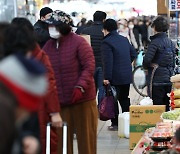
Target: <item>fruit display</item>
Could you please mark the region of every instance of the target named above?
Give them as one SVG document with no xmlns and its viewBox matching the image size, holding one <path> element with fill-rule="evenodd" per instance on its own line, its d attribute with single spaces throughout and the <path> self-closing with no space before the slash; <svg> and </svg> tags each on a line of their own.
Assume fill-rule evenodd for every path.
<svg viewBox="0 0 180 154">
<path fill-rule="evenodd" d="M 152 139 L 151 144 L 151 150 L 156 151 L 160 151 L 165 150 L 169 148 L 171 144 L 170 142 L 172 139 L 174 133 L 173 132 L 173 127 L 172 123 L 164 122 L 161 122 L 157 123 L 155 128 L 151 136 L 149 137 Z"/>
<path fill-rule="evenodd" d="M 164 119 L 175 120 L 180 120 L 180 109 L 176 109 L 178 110 L 167 111 L 169 112 L 164 112 L 161 117 Z"/>
<path fill-rule="evenodd" d="M 173 134 L 172 129 L 157 129 L 157 131 L 154 131 L 154 132 L 151 137 L 151 139 L 155 142 L 161 142 L 170 141 L 172 138 Z"/>
<path fill-rule="evenodd" d="M 173 111 L 175 108 L 180 108 L 180 74 L 176 74 L 175 76 L 172 76 L 170 80 L 173 84 L 173 89 L 170 94 L 169 97 L 170 95 L 170 106 Z"/>
<path fill-rule="evenodd" d="M 169 141 L 167 142 L 151 142 L 151 146 L 150 146 L 152 150 L 156 151 L 160 151 L 168 149 L 171 144 Z"/>
</svg>

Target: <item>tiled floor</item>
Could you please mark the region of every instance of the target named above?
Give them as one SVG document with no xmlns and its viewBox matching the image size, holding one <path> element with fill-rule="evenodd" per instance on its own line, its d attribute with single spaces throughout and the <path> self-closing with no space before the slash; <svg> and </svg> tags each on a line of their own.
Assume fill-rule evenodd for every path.
<svg viewBox="0 0 180 154">
<path fill-rule="evenodd" d="M 110 125 L 110 121 L 104 122 L 99 120 L 98 125 L 98 130 L 97 135 L 98 133 L 97 146 L 97 154 L 130 154 L 131 152 L 129 149 L 129 139 L 121 138 L 118 137 L 118 135 L 117 131 L 108 131 L 106 127 Z M 142 97 L 141 97 L 136 93 L 132 87 L 131 88 L 130 92 L 131 104 L 137 104 Z M 74 141 L 74 154 L 78 154 L 77 149 L 77 143 L 75 139 Z"/>
<path fill-rule="evenodd" d="M 129 145 L 129 141 L 128 139 L 120 138 L 119 139 L 117 131 L 108 131 L 106 127 L 110 125 L 110 121 L 105 122 L 99 121 L 98 131 L 98 135 L 97 148 L 98 146 L 97 154 L 130 154 Z"/>
</svg>

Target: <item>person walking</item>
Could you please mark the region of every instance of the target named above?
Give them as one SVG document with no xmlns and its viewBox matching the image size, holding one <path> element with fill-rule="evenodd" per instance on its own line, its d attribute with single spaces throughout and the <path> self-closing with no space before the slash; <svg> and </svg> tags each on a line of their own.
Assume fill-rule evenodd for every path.
<svg viewBox="0 0 180 154">
<path fill-rule="evenodd" d="M 151 96 L 154 105 L 166 105 L 166 111 L 169 111 L 169 98 L 166 93 L 170 93 L 172 85 L 170 81 L 170 77 L 173 75 L 173 71 L 175 66 L 175 58 L 174 60 L 175 54 L 175 46 L 171 40 L 168 37 L 166 33 L 167 32 L 169 28 L 169 24 L 167 19 L 166 18 L 162 16 L 157 16 L 159 17 L 156 17 L 152 24 L 153 32 L 154 30 L 154 35 L 150 37 L 151 41 L 149 45 L 143 61 L 143 67 L 148 70 L 147 81 L 148 88 L 148 92 L 149 96 Z M 152 89 L 151 90 L 151 85 L 149 84 L 152 84 Z M 152 83 L 151 82 L 152 79 Z"/>
<path fill-rule="evenodd" d="M 32 52 L 32 56 L 38 60 L 42 63 L 43 63 L 46 69 L 48 78 L 49 86 L 47 94 L 45 95 L 43 99 L 43 103 L 41 103 L 38 111 L 38 115 L 40 130 L 41 144 L 41 149 L 42 153 L 45 153 L 46 145 L 46 126 L 48 122 L 52 122 L 51 123 L 53 127 L 51 129 L 51 154 L 56 154 L 57 152 L 57 144 L 58 142 L 57 131 L 56 127 L 61 127 L 62 125 L 62 119 L 59 113 L 60 111 L 60 106 L 59 99 L 57 93 L 56 81 L 55 80 L 54 72 L 49 59 L 47 55 L 44 51 L 40 49 L 39 45 L 36 42 L 36 46 Z M 28 19 L 19 17 L 17 17 L 12 20 L 12 24 L 17 26 L 21 28 L 26 28 L 32 33 L 30 34 L 34 34 L 34 30 L 33 26 Z M 32 116 L 33 119 L 36 116 Z M 38 122 L 36 119 L 35 122 L 37 122 Z M 32 121 L 31 117 L 30 120 L 31 121 Z M 36 123 L 37 126 L 38 123 Z"/>
<path fill-rule="evenodd" d="M 129 94 L 130 83 L 132 82 L 132 67 L 131 63 L 132 63 L 136 56 L 136 52 L 135 50 L 129 42 L 127 38 L 122 36 L 118 34 L 117 29 L 117 24 L 115 20 L 111 19 L 108 19 L 104 22 L 103 27 L 104 39 L 102 43 L 101 49 L 103 60 L 104 84 L 106 85 L 110 84 L 114 86 L 117 92 L 117 98 L 121 106 L 122 110 L 122 112 L 128 112 L 129 110 L 130 103 L 130 99 L 128 98 Z M 112 124 L 107 128 L 110 130 L 117 130 L 118 128 L 118 116 L 119 112 L 118 107 L 118 102 L 115 103 L 115 107 L 116 113 L 115 118 L 111 119 Z"/>
<path fill-rule="evenodd" d="M 87 22 L 86 24 L 87 19 L 86 18 L 82 18 L 81 20 L 77 25 L 77 29 L 75 33 L 79 35 L 80 35 L 83 29 L 87 27 L 86 26 Z"/>
<path fill-rule="evenodd" d="M 41 9 L 40 12 L 40 18 L 34 25 L 34 29 L 36 34 L 38 38 L 38 42 L 41 48 L 44 46 L 44 45 L 50 38 L 48 30 L 48 24 L 44 22 L 45 20 L 49 18 L 50 13 L 54 12 L 53 11 L 52 9 L 48 7 L 45 7 Z"/>
<path fill-rule="evenodd" d="M 72 20 L 70 16 L 64 12 L 59 10 L 55 10 L 51 15 L 50 18 L 46 21 L 49 25 L 49 33 L 52 38 L 46 43 L 43 49 L 49 57 L 51 63 L 55 74 L 56 81 L 58 93 L 59 98 L 61 107 L 61 115 L 64 121 L 66 121 L 68 125 L 68 154 L 73 154 L 73 135 L 75 131 L 76 133 L 78 145 L 78 150 L 79 154 L 96 154 L 97 132 L 97 116 L 96 97 L 95 86 L 93 77 L 95 66 L 95 62 L 92 49 L 86 40 L 82 37 L 72 32 Z M 62 140 L 59 143 L 59 149 L 58 153 L 62 153 Z M 63 140 L 62 139 L 62 130 L 59 130 L 59 139 Z"/>
<path fill-rule="evenodd" d="M 126 19 L 121 19 L 117 21 L 118 29 L 118 33 L 123 36 L 125 37 L 130 41 L 129 31 L 128 22 Z"/>
<path fill-rule="evenodd" d="M 103 82 L 102 65 L 102 58 L 100 49 L 102 41 L 104 36 L 102 32 L 103 24 L 103 23 L 107 16 L 105 12 L 101 11 L 96 11 L 93 16 L 93 20 L 94 22 L 91 26 L 84 29 L 83 28 L 82 34 L 90 35 L 91 41 L 91 46 L 92 46 L 95 58 L 96 68 L 95 67 L 94 77 L 96 88 L 96 90 L 101 88 L 103 86 Z"/>
<path fill-rule="evenodd" d="M 133 46 L 138 53 L 139 47 L 138 49 L 138 45 L 135 38 L 134 31 L 133 32 L 134 25 L 133 21 L 129 20 L 131 21 L 128 21 L 129 34 L 129 38 L 130 40 L 129 39 L 130 42 Z"/>
<path fill-rule="evenodd" d="M 33 112 L 37 112 L 39 106 L 42 102 L 42 98 L 46 93 L 48 86 L 47 79 L 45 74 L 45 70 L 44 66 L 37 61 L 29 57 L 29 55 L 34 49 L 36 44 L 34 35 L 29 31 L 25 28 L 13 26 L 11 25 L 3 32 L 4 36 L 0 43 L 3 44 L 2 52 L 3 56 L 0 62 L 0 132 L 1 130 L 0 137 L 0 153 L 4 154 L 19 153 L 21 152 L 13 151 L 13 147 L 14 143 L 19 136 L 18 136 L 17 132 L 23 123 L 26 118 Z M 36 152 L 31 150 L 32 154 Z"/>
<path fill-rule="evenodd" d="M 138 50 L 141 50 L 142 48 L 142 43 L 140 37 L 141 39 L 140 34 L 140 26 L 138 24 L 139 21 L 136 17 L 133 21 L 134 26 L 133 31 L 135 38 L 136 41 L 138 46 Z"/>
</svg>

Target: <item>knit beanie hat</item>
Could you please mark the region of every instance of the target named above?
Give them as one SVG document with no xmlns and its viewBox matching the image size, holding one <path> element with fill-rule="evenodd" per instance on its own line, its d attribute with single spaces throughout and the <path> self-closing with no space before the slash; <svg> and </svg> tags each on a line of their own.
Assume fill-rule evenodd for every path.
<svg viewBox="0 0 180 154">
<path fill-rule="evenodd" d="M 62 11 L 58 10 L 54 11 L 53 11 L 49 18 L 50 19 L 45 20 L 46 23 L 53 25 L 59 25 L 63 23 L 69 25 L 73 26 L 73 21 L 71 17 L 69 17 L 71 16 Z"/>
<path fill-rule="evenodd" d="M 40 12 L 40 18 L 45 16 L 50 13 L 54 11 L 52 9 L 48 7 L 45 7 L 41 9 Z"/>
<path fill-rule="evenodd" d="M 46 93 L 46 92 L 48 85 L 47 79 L 45 75 L 45 70 L 44 66 L 37 61 L 33 59 L 28 59 L 20 55 L 11 55 L 4 59 L 0 62 L 0 82 L 1 82 L 13 93 L 17 100 L 19 106 L 23 107 L 24 108 L 29 111 L 37 111 L 39 107 L 39 103 L 41 102 L 42 98 Z"/>
</svg>

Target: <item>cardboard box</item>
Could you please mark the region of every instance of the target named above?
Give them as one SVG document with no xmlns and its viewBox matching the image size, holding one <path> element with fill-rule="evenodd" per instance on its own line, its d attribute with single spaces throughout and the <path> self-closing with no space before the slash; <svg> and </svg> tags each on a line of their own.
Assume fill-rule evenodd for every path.
<svg viewBox="0 0 180 154">
<path fill-rule="evenodd" d="M 155 105 L 145 106 L 135 105 L 131 105 L 130 108 L 130 139 L 129 148 L 132 149 L 133 149 L 141 138 L 145 131 L 147 129 L 156 125 L 156 123 L 161 121 L 160 117 L 163 112 L 165 112 L 165 105 Z"/>
</svg>

